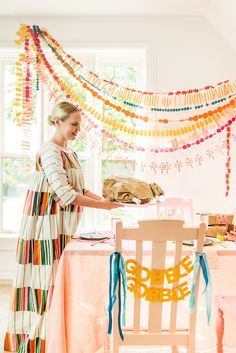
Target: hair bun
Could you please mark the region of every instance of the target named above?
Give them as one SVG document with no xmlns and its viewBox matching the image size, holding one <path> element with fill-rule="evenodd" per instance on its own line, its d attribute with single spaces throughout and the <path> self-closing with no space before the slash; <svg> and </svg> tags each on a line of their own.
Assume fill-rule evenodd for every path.
<svg viewBox="0 0 236 353">
<path fill-rule="evenodd" d="M 54 123 L 52 115 L 49 115 L 48 117 L 48 121 L 49 125 L 54 125 Z"/>
<path fill-rule="evenodd" d="M 61 102 L 56 104 L 53 109 L 51 115 L 48 116 L 48 123 L 55 126 L 55 121 L 56 119 L 60 119 L 61 121 L 65 121 L 69 117 L 71 113 L 78 112 L 79 112 L 79 110 L 76 106 L 71 103 L 67 101 L 63 101 Z"/>
</svg>

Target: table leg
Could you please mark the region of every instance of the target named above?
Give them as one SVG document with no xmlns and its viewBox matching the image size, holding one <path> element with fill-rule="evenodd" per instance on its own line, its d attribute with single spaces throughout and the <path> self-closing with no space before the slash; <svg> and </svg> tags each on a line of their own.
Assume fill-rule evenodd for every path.
<svg viewBox="0 0 236 353">
<path fill-rule="evenodd" d="M 222 344 L 224 332 L 224 321 L 223 312 L 219 307 L 218 310 L 216 322 L 216 326 L 217 344 L 217 353 L 223 353 L 223 346 Z"/>
</svg>

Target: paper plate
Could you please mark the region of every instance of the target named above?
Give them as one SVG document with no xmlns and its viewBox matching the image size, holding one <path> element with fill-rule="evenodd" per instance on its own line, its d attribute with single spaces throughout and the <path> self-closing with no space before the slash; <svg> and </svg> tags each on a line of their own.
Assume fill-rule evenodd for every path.
<svg viewBox="0 0 236 353">
<path fill-rule="evenodd" d="M 109 237 L 110 236 L 106 234 L 101 232 L 89 232 L 87 233 L 81 233 L 80 236 L 82 239 L 94 240 L 99 239 L 105 239 Z"/>
<path fill-rule="evenodd" d="M 193 246 L 194 245 L 194 241 L 192 240 L 184 240 L 182 243 L 185 245 Z M 214 243 L 213 242 L 211 239 L 207 238 L 206 238 L 204 242 L 204 246 L 208 246 Z"/>
</svg>

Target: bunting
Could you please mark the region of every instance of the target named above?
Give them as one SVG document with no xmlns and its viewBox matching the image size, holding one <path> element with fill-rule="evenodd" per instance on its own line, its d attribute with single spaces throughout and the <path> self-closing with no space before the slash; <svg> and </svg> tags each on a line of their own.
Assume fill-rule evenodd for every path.
<svg viewBox="0 0 236 353">
<path fill-rule="evenodd" d="M 16 85 L 15 104 L 17 108 L 16 118 L 18 124 L 22 126 L 23 132 L 22 150 L 26 152 L 30 149 L 30 135 L 31 119 L 33 108 L 33 97 L 40 88 L 40 84 L 48 86 L 51 99 L 61 94 L 79 108 L 84 119 L 92 129 L 99 129 L 103 139 L 111 139 L 118 147 L 126 149 L 153 153 L 180 152 L 194 146 L 196 147 L 224 131 L 226 132 L 226 147 L 227 153 L 225 182 L 226 186 L 226 196 L 228 196 L 230 187 L 230 151 L 231 125 L 236 121 L 236 80 L 220 82 L 214 85 L 210 84 L 204 87 L 185 90 L 179 90 L 175 92 L 148 92 L 120 86 L 116 83 L 104 79 L 94 72 L 85 67 L 79 60 L 74 58 L 64 50 L 60 44 L 49 33 L 47 29 L 36 26 L 21 25 L 17 33 L 18 37 L 16 44 L 25 46 L 16 63 Z M 52 53 L 58 64 L 66 70 L 71 79 L 75 84 L 71 85 L 55 68 L 48 50 Z M 99 109 L 96 104 L 93 106 L 83 99 L 80 93 L 84 89 L 89 97 L 108 108 Z"/>
</svg>

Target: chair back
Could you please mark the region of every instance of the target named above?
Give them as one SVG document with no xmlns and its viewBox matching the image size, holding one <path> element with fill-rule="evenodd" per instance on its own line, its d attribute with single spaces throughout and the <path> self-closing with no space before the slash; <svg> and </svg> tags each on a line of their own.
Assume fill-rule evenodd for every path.
<svg viewBox="0 0 236 353">
<path fill-rule="evenodd" d="M 139 228 L 124 228 L 120 221 L 116 223 L 116 233 L 115 250 L 119 252 L 128 253 L 125 249 L 125 242 L 132 240 L 135 246 L 132 258 L 142 267 L 144 257 L 148 255 L 151 259 L 151 269 L 165 269 L 168 262 L 166 258 L 171 257 L 173 265 L 169 275 L 173 274 L 173 267 L 178 267 L 183 258 L 186 254 L 183 253 L 183 240 L 194 240 L 196 251 L 201 252 L 204 244 L 205 224 L 202 224 L 198 227 L 183 227 L 184 221 L 167 219 L 166 220 L 154 219 L 152 220 L 143 220 L 138 222 Z M 118 353 L 120 345 L 126 345 L 133 346 L 168 345 L 172 346 L 173 352 L 177 352 L 176 347 L 179 345 L 186 345 L 191 353 L 195 352 L 195 334 L 197 301 L 194 312 L 189 312 L 188 327 L 184 330 L 178 331 L 177 322 L 177 309 L 179 304 L 178 300 L 170 301 L 170 312 L 169 327 L 163 329 L 162 324 L 162 319 L 166 314 L 162 307 L 167 303 L 159 301 L 148 301 L 148 313 L 147 327 L 141 327 L 141 302 L 146 299 L 134 296 L 132 326 L 123 330 L 124 340 L 120 339 L 117 322 L 114 319 L 113 344 L 113 352 Z M 172 291 L 183 282 L 182 278 L 177 278 L 172 283 L 168 285 Z M 151 276 L 150 283 L 150 287 L 165 288 L 165 283 L 158 284 L 152 284 L 156 281 Z M 197 300 L 199 281 L 199 272 L 196 279 L 195 295 Z M 114 317 L 117 317 L 118 311 L 117 305 L 115 305 L 114 312 Z M 148 243 L 151 246 L 146 250 L 144 245 Z M 129 286 L 128 274 L 127 272 L 127 286 Z M 128 291 L 127 291 L 127 295 L 134 295 Z"/>
<path fill-rule="evenodd" d="M 185 200 L 181 198 L 166 198 L 165 200 L 158 203 L 157 204 L 157 217 L 160 218 L 160 217 L 165 218 L 176 218 L 184 220 L 189 225 L 193 225 L 194 223 L 193 204 L 192 199 Z"/>
</svg>

